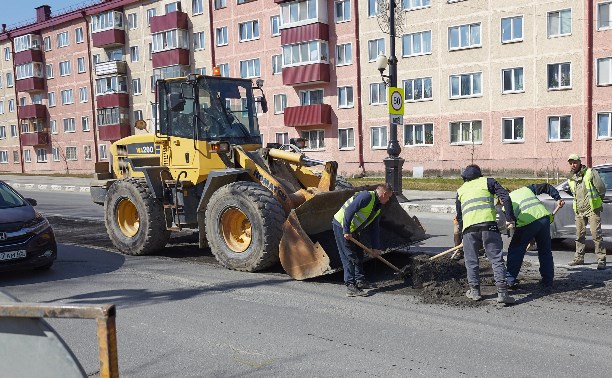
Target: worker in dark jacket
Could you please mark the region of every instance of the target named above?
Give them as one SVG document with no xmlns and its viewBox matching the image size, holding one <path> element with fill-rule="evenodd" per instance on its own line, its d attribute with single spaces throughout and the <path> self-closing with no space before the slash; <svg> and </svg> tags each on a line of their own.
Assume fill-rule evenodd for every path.
<svg viewBox="0 0 612 378">
<path fill-rule="evenodd" d="M 510 194 L 513 212 L 517 219 L 516 226 L 509 246 L 507 258 L 507 283 L 510 288 L 515 288 L 518 284 L 517 277 L 522 265 L 523 259 L 530 241 L 535 238 L 538 248 L 539 270 L 542 278 L 541 283 L 544 287 L 552 287 L 554 272 L 554 263 L 551 249 L 550 226 L 554 217 L 539 200 L 537 195 L 546 193 L 556 200 L 558 207 L 563 207 L 564 202 L 555 188 L 547 183 L 541 184 L 534 184 L 514 190 Z"/>
<path fill-rule="evenodd" d="M 360 233 L 365 229 L 369 228 L 373 254 L 381 254 L 380 247 L 379 222 L 380 218 L 381 206 L 387 203 L 393 194 L 393 190 L 389 184 L 381 184 L 373 191 L 362 191 L 357 193 L 344 203 L 340 210 L 335 214 L 332 226 L 344 271 L 344 279 L 348 296 L 364 296 L 368 294 L 362 290 L 374 287 L 365 278 L 363 271 L 364 252 L 350 239 L 354 238 L 359 240 Z"/>
<path fill-rule="evenodd" d="M 507 228 L 513 228 L 516 219 L 511 210 L 511 203 L 509 193 L 495 179 L 482 177 L 481 169 L 476 165 L 468 165 L 462 175 L 464 183 L 457 191 L 456 206 L 457 220 L 462 231 L 464 258 L 468 281 L 470 288 L 465 295 L 474 301 L 481 300 L 478 251 L 484 245 L 485 252 L 492 265 L 498 295 L 497 302 L 504 304 L 514 303 L 514 298 L 509 296 L 506 279 L 506 267 L 504 263 L 502 250 L 503 244 L 500 232 L 496 222 L 496 213 L 494 203 L 494 195 L 497 195 L 506 208 Z"/>
</svg>

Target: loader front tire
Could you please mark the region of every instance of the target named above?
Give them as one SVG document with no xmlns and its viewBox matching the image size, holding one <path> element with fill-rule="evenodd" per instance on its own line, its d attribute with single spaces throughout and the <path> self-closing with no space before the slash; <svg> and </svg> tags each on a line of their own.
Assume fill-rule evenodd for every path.
<svg viewBox="0 0 612 378">
<path fill-rule="evenodd" d="M 280 203 L 274 197 L 271 192 L 259 184 L 252 182 L 234 182 L 220 188 L 211 196 L 205 212 L 205 221 L 206 235 L 212 252 L 218 261 L 226 268 L 235 270 L 252 272 L 262 270 L 271 266 L 278 262 L 279 243 L 282 236 L 282 225 L 285 220 L 285 213 Z"/>
<path fill-rule="evenodd" d="M 166 227 L 162 203 L 157 200 L 150 191 L 147 184 L 142 180 L 130 179 L 116 181 L 109 189 L 105 201 L 105 221 L 107 232 L 112 242 L 118 250 L 125 254 L 132 255 L 147 255 L 164 248 L 170 237 L 171 232 Z"/>
</svg>

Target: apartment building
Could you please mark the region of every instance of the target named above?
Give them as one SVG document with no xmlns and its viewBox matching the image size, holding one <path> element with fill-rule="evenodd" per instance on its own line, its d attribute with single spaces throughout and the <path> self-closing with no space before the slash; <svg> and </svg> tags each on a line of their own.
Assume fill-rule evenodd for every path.
<svg viewBox="0 0 612 378">
<path fill-rule="evenodd" d="M 18 122 L 16 108 L 16 100 L 14 86 L 13 49 L 12 42 L 8 39 L 0 39 L 0 53 L 2 54 L 0 58 L 0 171 L 7 172 L 20 172 L 22 171 Z"/>
</svg>

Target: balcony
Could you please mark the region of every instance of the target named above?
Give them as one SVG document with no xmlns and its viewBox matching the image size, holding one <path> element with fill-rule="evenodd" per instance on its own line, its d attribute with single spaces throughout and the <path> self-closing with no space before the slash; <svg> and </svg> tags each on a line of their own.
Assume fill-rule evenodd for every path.
<svg viewBox="0 0 612 378">
<path fill-rule="evenodd" d="M 48 132 L 34 132 L 30 133 L 22 133 L 20 136 L 21 144 L 24 146 L 33 146 L 48 145 L 50 141 L 50 137 Z"/>
<path fill-rule="evenodd" d="M 329 25 L 319 22 L 281 30 L 281 45 L 295 44 L 302 42 L 317 40 L 329 41 Z"/>
<path fill-rule="evenodd" d="M 282 68 L 282 72 L 283 84 L 295 86 L 305 84 L 310 84 L 330 81 L 330 69 L 328 63 L 315 63 L 313 64 L 309 64 Z"/>
<path fill-rule="evenodd" d="M 109 29 L 103 31 L 92 33 L 92 43 L 94 47 L 107 48 L 123 46 L 125 43 L 125 34 L 124 30 L 120 29 Z"/>
<path fill-rule="evenodd" d="M 180 11 L 176 11 L 163 15 L 151 17 L 150 22 L 150 30 L 152 34 L 157 33 L 163 31 L 175 29 L 180 29 L 189 30 L 188 15 L 185 13 Z"/>
<path fill-rule="evenodd" d="M 32 104 L 28 105 L 18 106 L 18 115 L 20 119 L 25 119 L 34 118 L 46 120 L 47 118 L 47 107 L 42 104 Z"/>
<path fill-rule="evenodd" d="M 190 59 L 190 54 L 189 50 L 184 49 L 180 48 L 179 48 L 157 52 L 152 54 L 152 62 L 153 68 L 165 67 L 169 66 L 180 65 L 189 65 Z"/>
<path fill-rule="evenodd" d="M 106 141 L 115 141 L 120 139 L 131 135 L 131 129 L 130 125 L 125 125 L 115 124 L 117 125 L 112 125 L 98 126 L 99 136 L 99 140 Z"/>
<path fill-rule="evenodd" d="M 95 65 L 95 72 L 97 76 L 109 75 L 122 74 L 127 74 L 127 61 L 108 61 L 106 62 L 100 62 Z"/>
<path fill-rule="evenodd" d="M 291 127 L 318 126 L 327 125 L 331 125 L 331 113 L 332 115 L 331 105 L 327 104 L 313 104 L 315 105 L 298 106 L 285 108 L 284 113 L 284 122 L 286 126 Z"/>
<path fill-rule="evenodd" d="M 43 56 L 41 51 L 36 49 L 27 50 L 14 53 L 14 62 L 15 66 L 31 62 L 43 62 Z"/>
<path fill-rule="evenodd" d="M 29 77 L 31 78 L 20 79 L 15 82 L 17 92 L 24 92 L 45 91 L 45 79 L 38 77 Z"/>
<path fill-rule="evenodd" d="M 129 108 L 129 94 L 125 93 L 111 93 L 109 94 L 105 94 L 96 96 L 96 102 L 97 108 L 107 108 L 120 107 Z"/>
</svg>

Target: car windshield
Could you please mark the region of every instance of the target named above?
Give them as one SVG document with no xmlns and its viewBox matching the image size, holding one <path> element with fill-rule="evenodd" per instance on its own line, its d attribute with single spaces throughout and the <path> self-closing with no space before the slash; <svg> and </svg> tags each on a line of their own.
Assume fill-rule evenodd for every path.
<svg viewBox="0 0 612 378">
<path fill-rule="evenodd" d="M 0 182 L 0 209 L 10 208 L 24 206 L 26 205 L 25 201 L 14 191 L 4 183 Z"/>
</svg>

